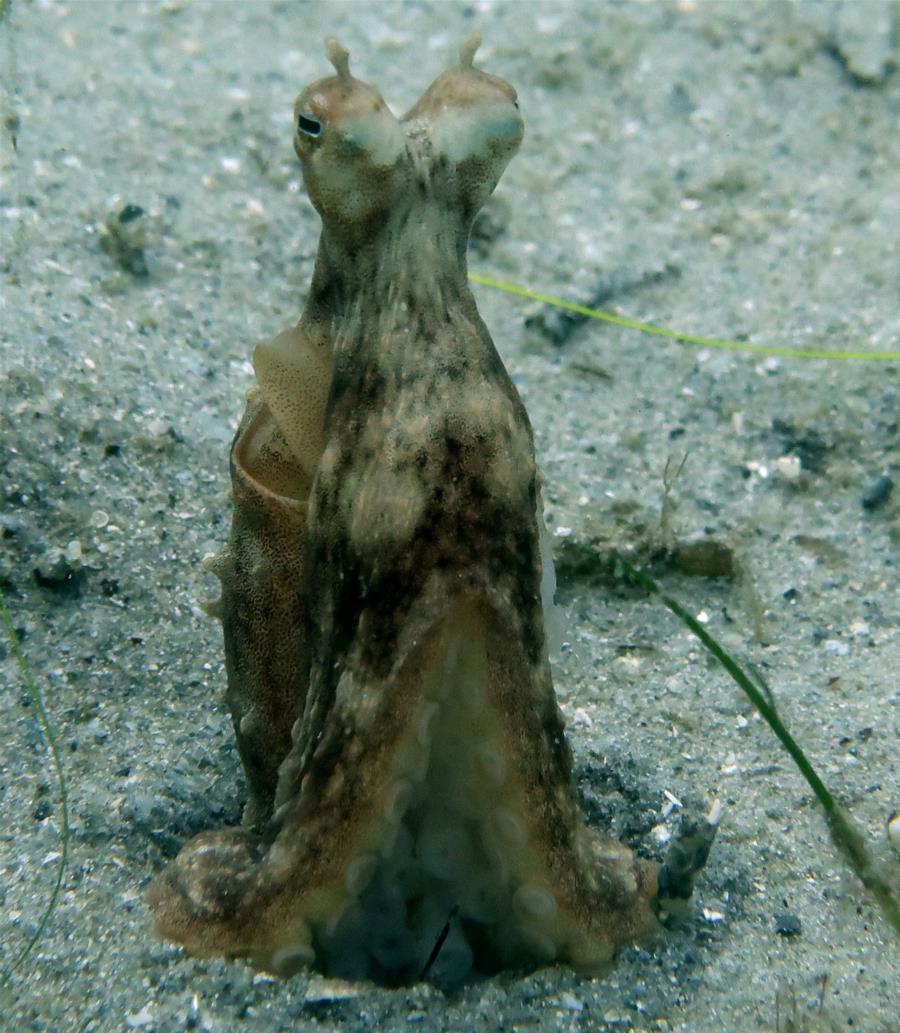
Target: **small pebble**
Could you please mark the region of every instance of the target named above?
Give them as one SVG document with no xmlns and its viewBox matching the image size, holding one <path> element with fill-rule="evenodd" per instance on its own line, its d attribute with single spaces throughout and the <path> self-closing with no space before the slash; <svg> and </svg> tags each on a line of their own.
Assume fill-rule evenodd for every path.
<svg viewBox="0 0 900 1033">
<path fill-rule="evenodd" d="M 896 812 L 890 817 L 887 823 L 887 830 L 888 838 L 894 850 L 900 853 L 900 812 Z"/>
<path fill-rule="evenodd" d="M 783 455 L 776 459 L 774 463 L 774 467 L 777 473 L 787 480 L 796 480 L 800 475 L 802 471 L 801 459 L 797 456 L 793 455 Z"/>
<path fill-rule="evenodd" d="M 560 1000 L 562 1005 L 568 1010 L 574 1012 L 581 1012 L 584 1006 L 582 1002 L 570 993 L 564 992 L 561 996 Z"/>
<path fill-rule="evenodd" d="M 144 1028 L 153 1024 L 155 1020 L 153 1015 L 148 1005 L 137 1012 L 125 1014 L 125 1023 L 128 1028 L 135 1029 L 139 1029 Z"/>
<path fill-rule="evenodd" d="M 313 1005 L 318 1004 L 338 1003 L 358 998 L 362 991 L 362 984 L 338 978 L 328 978 L 317 975 L 313 975 L 310 979 L 304 997 L 304 1003 Z"/>
<path fill-rule="evenodd" d="M 872 511 L 880 507 L 887 502 L 893 491 L 894 483 L 891 477 L 885 474 L 880 477 L 863 495 L 861 499 L 861 504 L 864 509 L 868 511 Z"/>
<path fill-rule="evenodd" d="M 794 914 L 785 912 L 775 915 L 775 929 L 776 933 L 784 937 L 789 938 L 799 936 L 802 930 L 801 919 Z"/>
<path fill-rule="evenodd" d="M 56 546 L 48 548 L 38 561 L 35 567 L 35 575 L 39 583 L 45 587 L 56 588 L 72 583 L 82 570 L 82 548 L 79 541 L 73 539 L 63 548 Z"/>
</svg>

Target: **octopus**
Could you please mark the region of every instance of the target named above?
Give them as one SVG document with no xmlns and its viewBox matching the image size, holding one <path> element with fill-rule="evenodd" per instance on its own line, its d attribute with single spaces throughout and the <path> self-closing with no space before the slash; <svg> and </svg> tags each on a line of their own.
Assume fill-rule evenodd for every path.
<svg viewBox="0 0 900 1033">
<path fill-rule="evenodd" d="M 308 299 L 298 324 L 254 349 L 256 382 L 232 445 L 230 461 L 234 508 L 230 541 L 208 565 L 223 585 L 214 609 L 223 622 L 229 706 L 250 795 L 241 827 L 205 832 L 192 840 L 150 886 L 157 933 L 195 955 L 245 958 L 256 968 L 288 977 L 310 965 L 328 974 L 398 985 L 423 977 L 453 985 L 487 973 L 560 962 L 588 975 L 604 969 L 617 948 L 655 933 L 667 901 L 687 896 L 708 851 L 712 818 L 661 867 L 585 825 L 579 810 L 567 741 L 549 667 L 544 615 L 553 583 L 530 420 L 476 307 L 467 283 L 466 249 L 470 226 L 522 141 L 523 125 L 514 88 L 473 65 L 478 38 L 463 43 L 458 65 L 440 75 L 402 120 L 393 115 L 376 89 L 351 75 L 347 51 L 330 39 L 327 52 L 336 73 L 306 86 L 294 104 L 294 145 L 322 230 Z"/>
</svg>

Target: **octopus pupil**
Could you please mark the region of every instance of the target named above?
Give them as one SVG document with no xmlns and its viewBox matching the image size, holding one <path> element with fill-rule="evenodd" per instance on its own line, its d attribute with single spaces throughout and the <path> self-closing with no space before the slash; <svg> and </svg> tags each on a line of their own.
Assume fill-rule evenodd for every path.
<svg viewBox="0 0 900 1033">
<path fill-rule="evenodd" d="M 321 134 L 322 126 L 320 122 L 314 119 L 309 118 L 301 114 L 298 120 L 298 130 L 307 135 L 313 137 L 317 137 Z"/>
</svg>

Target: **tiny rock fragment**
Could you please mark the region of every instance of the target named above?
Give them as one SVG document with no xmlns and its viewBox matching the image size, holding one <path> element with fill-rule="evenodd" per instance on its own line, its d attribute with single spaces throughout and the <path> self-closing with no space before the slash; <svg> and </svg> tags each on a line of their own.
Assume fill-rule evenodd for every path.
<svg viewBox="0 0 900 1033">
<path fill-rule="evenodd" d="M 718 909 L 707 907 L 703 907 L 702 912 L 703 916 L 706 921 L 712 924 L 718 924 L 723 922 L 727 919 L 725 913 Z"/>
<path fill-rule="evenodd" d="M 863 495 L 861 499 L 862 508 L 868 511 L 873 511 L 879 508 L 887 502 L 893 491 L 894 483 L 891 477 L 885 474 L 880 477 Z"/>
<path fill-rule="evenodd" d="M 564 1008 L 572 1012 L 579 1012 L 583 1011 L 584 1006 L 581 1000 L 580 1000 L 570 993 L 566 992 L 561 995 L 560 1002 Z"/>
<path fill-rule="evenodd" d="M 128 1028 L 133 1029 L 142 1029 L 152 1025 L 155 1021 L 149 1005 L 145 1005 L 140 1011 L 126 1014 L 125 1023 Z"/>
<path fill-rule="evenodd" d="M 784 937 L 789 938 L 799 936 L 802 930 L 802 925 L 799 917 L 791 913 L 785 912 L 775 915 L 775 929 L 776 933 Z"/>
<path fill-rule="evenodd" d="M 797 479 L 800 475 L 802 471 L 802 463 L 800 457 L 793 455 L 783 455 L 776 459 L 774 465 L 776 472 L 786 480 L 792 481 Z"/>
<path fill-rule="evenodd" d="M 887 828 L 888 839 L 894 851 L 900 854 L 900 812 L 896 812 L 888 819 Z"/>
<path fill-rule="evenodd" d="M 34 577 L 42 587 L 57 589 L 75 585 L 83 575 L 82 562 L 82 550 L 80 542 L 73 540 L 63 548 L 56 546 L 48 548 L 38 561 L 34 569 Z"/>
</svg>

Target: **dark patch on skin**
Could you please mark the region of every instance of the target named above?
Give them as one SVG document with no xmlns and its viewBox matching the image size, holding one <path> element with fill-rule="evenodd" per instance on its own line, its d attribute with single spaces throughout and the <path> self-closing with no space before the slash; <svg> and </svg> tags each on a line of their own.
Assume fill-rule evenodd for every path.
<svg viewBox="0 0 900 1033">
<path fill-rule="evenodd" d="M 491 426 L 503 426 L 503 412 L 484 414 L 489 423 L 469 431 L 465 440 L 449 430 L 431 445 L 424 467 L 430 469 L 430 478 L 421 485 L 427 501 L 419 525 L 408 542 L 398 543 L 389 556 L 380 542 L 370 557 L 355 549 L 331 484 L 340 484 L 349 470 L 367 464 L 373 457 L 359 446 L 371 422 L 380 427 L 383 411 L 421 413 L 420 406 L 409 402 L 421 397 L 452 426 L 459 422 L 456 405 L 466 394 L 464 387 L 452 396 L 436 387 L 447 369 L 455 369 L 459 384 L 471 383 L 477 392 L 485 382 L 494 383 L 532 439 L 525 411 L 489 338 L 476 327 L 477 352 L 470 357 L 463 352 L 466 341 L 442 336 L 449 354 L 440 355 L 437 337 L 429 349 L 403 355 L 403 322 L 398 319 L 395 334 L 399 374 L 391 383 L 371 371 L 375 354 L 379 368 L 393 364 L 390 334 L 369 333 L 351 344 L 354 363 L 338 358 L 326 417 L 331 441 L 338 443 L 338 458 L 328 485 L 318 484 L 311 539 L 331 540 L 332 546 L 310 557 L 309 575 L 319 592 L 322 606 L 334 608 L 333 619 L 310 628 L 314 670 L 331 672 L 321 689 L 330 698 L 351 641 L 355 641 L 360 618 L 366 612 L 369 641 L 356 644 L 360 659 L 379 680 L 387 674 L 394 656 L 398 634 L 432 570 L 455 571 L 483 570 L 486 588 L 509 593 L 527 636 L 529 662 L 536 663 L 543 649 L 539 600 L 539 546 L 535 521 L 536 491 L 534 462 L 528 457 L 513 499 L 498 498 L 484 480 L 485 444 Z M 377 379 L 381 390 L 376 407 L 368 386 Z M 392 435 L 404 439 L 396 419 L 391 424 Z M 383 314 L 373 317 L 376 326 L 387 322 Z M 367 342 L 377 343 L 378 352 L 367 351 Z M 523 501 L 530 518 L 523 523 Z M 396 232 L 389 223 L 384 233 Z"/>
</svg>

